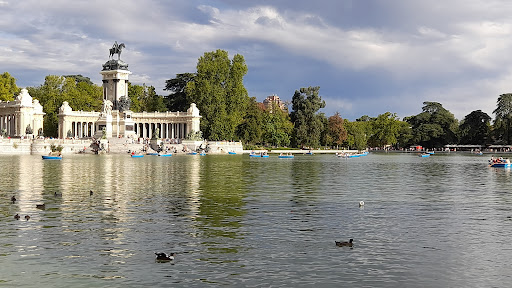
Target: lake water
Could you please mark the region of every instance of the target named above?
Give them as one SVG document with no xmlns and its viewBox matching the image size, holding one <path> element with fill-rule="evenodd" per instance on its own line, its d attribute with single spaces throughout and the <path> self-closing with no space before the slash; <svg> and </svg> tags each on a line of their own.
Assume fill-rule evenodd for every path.
<svg viewBox="0 0 512 288">
<path fill-rule="evenodd" d="M 62 161 L 41 160 L 40 156 L 0 156 L 0 191 L 0 287 L 216 287 L 221 286 L 270 287 L 508 287 L 512 281 L 510 270 L 512 262 L 512 174 L 510 169 L 488 168 L 486 156 L 447 154 L 421 158 L 411 154 L 371 154 L 362 158 L 340 159 L 332 155 L 298 155 L 293 159 L 279 159 L 273 155 L 267 159 L 251 159 L 248 155 L 147 157 L 134 159 L 126 155 L 66 155 Z M 177 252 L 176 260 L 165 263 L 156 263 L 154 252 Z M 354 248 L 337 247 L 334 240 L 345 241 L 354 238 Z M 13 194 L 18 200 L 14 205 L 9 200 Z M 45 211 L 35 208 L 45 202 Z M 365 202 L 364 208 L 358 208 L 361 200 Z M 13 219 L 17 212 L 23 220 Z M 22 218 L 26 215 L 32 216 L 28 222 Z"/>
</svg>

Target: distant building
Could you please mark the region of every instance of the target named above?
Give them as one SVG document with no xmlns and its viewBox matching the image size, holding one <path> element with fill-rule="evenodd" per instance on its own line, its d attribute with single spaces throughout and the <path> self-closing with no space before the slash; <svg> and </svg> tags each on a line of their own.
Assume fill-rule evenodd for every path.
<svg viewBox="0 0 512 288">
<path fill-rule="evenodd" d="M 271 112 L 272 112 L 272 110 L 273 104 L 277 104 L 277 105 L 282 111 L 286 111 L 286 113 L 288 109 L 286 103 L 280 99 L 278 95 L 273 94 L 273 95 L 267 97 L 263 102 L 265 109 Z"/>
</svg>

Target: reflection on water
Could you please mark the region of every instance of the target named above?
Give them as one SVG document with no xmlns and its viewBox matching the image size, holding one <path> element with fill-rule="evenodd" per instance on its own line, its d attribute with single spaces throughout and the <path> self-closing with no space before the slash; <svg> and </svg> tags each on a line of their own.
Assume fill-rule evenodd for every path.
<svg viewBox="0 0 512 288">
<path fill-rule="evenodd" d="M 42 161 L 38 156 L 1 156 L 0 165 L 9 168 L 0 170 L 0 229 L 0 266 L 0 287 L 59 287 L 184 286 L 265 286 L 436 287 L 505 287 L 510 281 L 508 274 L 512 214 L 511 169 L 489 168 L 483 157 L 439 154 L 428 158 L 398 154 L 371 154 L 363 158 L 340 159 L 331 155 L 298 155 L 293 159 L 251 159 L 246 155 L 149 157 L 133 159 L 126 155 L 73 155 L 58 161 Z M 177 259 L 170 263 L 155 263 L 154 252 L 178 252 Z M 346 241 L 353 237 L 355 245 L 352 249 L 334 246 L 334 240 Z M 18 200 L 13 205 L 9 200 L 13 194 Z M 366 201 L 363 209 L 358 206 L 360 200 Z M 29 222 L 22 219 L 24 215 L 31 215 Z M 44 210 L 35 207 L 45 202 Z M 18 212 L 22 220 L 12 218 Z"/>
</svg>

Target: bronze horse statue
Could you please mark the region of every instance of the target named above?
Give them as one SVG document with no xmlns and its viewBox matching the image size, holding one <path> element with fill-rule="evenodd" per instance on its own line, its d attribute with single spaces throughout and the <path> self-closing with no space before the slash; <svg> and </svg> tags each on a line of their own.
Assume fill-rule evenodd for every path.
<svg viewBox="0 0 512 288">
<path fill-rule="evenodd" d="M 117 45 L 117 41 L 116 41 L 113 46 L 113 47 L 109 49 L 110 53 L 109 58 L 112 57 L 113 59 L 114 54 L 118 54 L 118 61 L 120 58 L 120 56 L 123 48 L 125 48 L 125 44 L 124 43 L 118 44 Z"/>
</svg>

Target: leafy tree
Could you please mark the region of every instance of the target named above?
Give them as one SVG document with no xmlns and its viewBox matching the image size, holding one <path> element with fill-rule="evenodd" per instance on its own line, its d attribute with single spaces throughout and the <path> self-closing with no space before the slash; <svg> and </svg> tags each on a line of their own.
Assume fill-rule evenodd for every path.
<svg viewBox="0 0 512 288">
<path fill-rule="evenodd" d="M 143 103 L 145 104 L 145 108 L 144 111 L 146 111 L 153 112 L 151 111 L 161 112 L 168 111 L 166 106 L 164 102 L 164 98 L 160 95 L 157 95 L 155 88 L 156 87 L 150 86 L 148 87 L 144 85 L 146 89 L 145 90 L 144 99 Z"/>
<path fill-rule="evenodd" d="M 503 94 L 498 97 L 497 104 L 497 108 L 492 113 L 496 115 L 495 120 L 494 126 L 496 139 L 500 140 L 506 144 L 511 144 L 511 139 L 512 111 L 512 93 L 506 93 L 508 94 Z"/>
<path fill-rule="evenodd" d="M 323 130 L 323 126 L 322 115 L 316 114 L 320 109 L 325 107 L 325 101 L 323 101 L 319 95 L 319 91 L 320 87 L 316 87 L 300 88 L 300 90 L 296 90 L 292 99 L 292 109 L 291 118 L 294 125 L 294 139 L 297 146 L 308 147 L 318 147 L 320 144 L 320 137 Z"/>
<path fill-rule="evenodd" d="M 238 127 L 237 136 L 243 141 L 247 143 L 252 144 L 262 143 L 263 129 L 265 113 L 262 104 L 257 102 L 255 97 L 250 97 L 249 103 L 247 111 L 242 122 Z"/>
<path fill-rule="evenodd" d="M 443 108 L 441 104 L 436 102 L 424 102 L 423 112 L 414 116 L 406 117 L 404 120 L 412 126 L 412 136 L 411 141 L 422 146 L 430 148 L 440 148 L 449 143 L 457 143 L 457 137 L 458 123 L 453 114 L 444 108 Z"/>
<path fill-rule="evenodd" d="M 77 84 L 82 82 L 89 85 L 93 85 L 93 83 L 90 79 L 89 77 L 86 77 L 80 74 L 76 75 L 64 75 L 63 77 L 67 78 L 71 78 L 75 79 Z"/>
<path fill-rule="evenodd" d="M 167 111 L 167 108 L 164 102 L 164 98 L 161 96 L 156 94 L 155 88 L 153 86 L 139 85 L 134 85 L 129 82 L 128 84 L 129 98 L 131 103 L 130 110 L 134 112 L 144 112 L 142 111 L 153 112 L 155 111 L 160 112 Z"/>
<path fill-rule="evenodd" d="M 326 145 L 330 145 L 338 147 L 343 144 L 343 143 L 347 138 L 347 132 L 344 125 L 344 121 L 337 111 L 333 116 L 329 117 L 328 120 L 326 136 Z"/>
<path fill-rule="evenodd" d="M 20 88 L 17 87 L 16 83 L 16 79 L 7 72 L 2 73 L 4 74 L 0 74 L 0 101 L 10 101 L 14 100 L 14 96 L 18 94 L 20 92 Z"/>
<path fill-rule="evenodd" d="M 278 107 L 277 103 L 272 103 L 272 109 L 265 110 L 263 134 L 264 142 L 273 146 L 288 146 L 290 143 L 290 136 L 293 130 L 293 125 L 287 112 L 283 111 Z"/>
<path fill-rule="evenodd" d="M 227 52 L 220 49 L 214 52 L 207 52 L 198 60 L 196 76 L 193 81 L 188 82 L 185 90 L 189 103 L 195 103 L 201 112 L 201 129 L 206 139 L 215 140 L 232 139 L 236 139 L 236 127 L 242 123 L 247 107 L 249 99 L 247 92 L 243 85 L 243 77 L 247 72 L 247 68 L 243 56 L 237 54 L 230 62 Z"/>
<path fill-rule="evenodd" d="M 169 111 L 185 111 L 189 108 L 191 103 L 187 98 L 185 91 L 188 82 L 194 81 L 195 74 L 191 73 L 182 73 L 180 74 L 176 74 L 176 78 L 166 80 L 166 87 L 163 89 L 172 93 L 165 97 L 165 103 Z"/>
<path fill-rule="evenodd" d="M 384 147 L 388 145 L 395 145 L 398 141 L 400 130 L 401 125 L 399 120 L 395 113 L 385 112 L 387 113 L 381 114 L 372 121 L 372 134 L 369 140 L 370 146 L 375 147 Z"/>
<path fill-rule="evenodd" d="M 131 103 L 130 108 L 131 111 L 136 112 L 142 112 L 144 108 L 142 102 L 141 104 L 143 97 L 144 99 L 144 87 L 140 85 L 135 85 L 130 82 L 128 82 L 128 95 Z"/>
<path fill-rule="evenodd" d="M 363 150 L 367 148 L 368 139 L 367 134 L 368 121 L 357 121 L 351 122 L 346 119 L 344 121 L 344 125 L 347 131 L 347 137 L 343 145 L 351 149 Z"/>
<path fill-rule="evenodd" d="M 62 92 L 62 88 L 65 82 L 65 77 L 53 75 L 47 75 L 44 84 L 38 87 L 31 87 L 27 88 L 32 97 L 38 99 L 43 108 L 43 110 L 46 114 L 43 121 L 44 126 L 44 135 L 48 136 L 57 137 L 58 135 L 58 110 L 65 98 Z"/>
<path fill-rule="evenodd" d="M 460 137 L 460 144 L 478 144 L 485 145 L 490 140 L 489 137 L 491 129 L 490 121 L 491 117 L 486 113 L 480 110 L 476 110 L 465 116 L 464 120 L 462 122 L 459 127 Z"/>
<path fill-rule="evenodd" d="M 59 109 L 63 102 L 67 101 L 74 110 L 97 111 L 101 108 L 102 100 L 102 87 L 83 81 L 78 82 L 75 77 L 68 77 L 52 75 L 45 76 L 45 83 L 38 87 L 27 87 L 31 96 L 39 100 L 46 114 L 44 118 L 44 135 L 58 137 L 58 117 Z"/>
<path fill-rule="evenodd" d="M 414 144 L 410 142 L 412 138 L 412 130 L 410 124 L 404 121 L 400 121 L 399 123 L 398 132 L 399 130 L 397 139 L 396 148 L 402 148 L 407 147 Z"/>
</svg>

